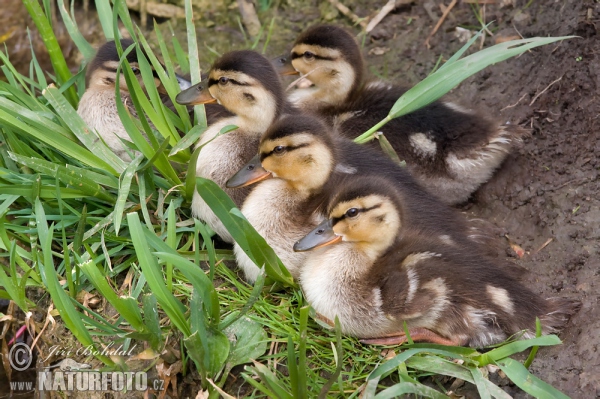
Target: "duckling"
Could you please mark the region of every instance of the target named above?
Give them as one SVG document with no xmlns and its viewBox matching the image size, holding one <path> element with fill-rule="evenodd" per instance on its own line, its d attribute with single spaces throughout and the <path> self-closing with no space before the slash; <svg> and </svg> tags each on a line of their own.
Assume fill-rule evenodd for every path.
<svg viewBox="0 0 600 399">
<path fill-rule="evenodd" d="M 94 58 L 87 67 L 85 83 L 86 90 L 81 99 L 77 111 L 78 113 L 91 129 L 95 131 L 115 154 L 125 161 L 132 160 L 121 139 L 129 140 L 129 136 L 124 127 L 118 114 L 115 98 L 116 74 L 120 59 L 116 45 L 114 41 L 109 41 L 100 47 Z M 137 115 L 132 103 L 124 76 L 122 74 L 118 83 L 123 103 L 133 115 Z M 144 87 L 135 51 L 131 51 L 126 57 L 142 88 Z M 161 83 L 155 74 L 155 82 L 159 92 L 163 94 L 166 102 L 167 96 Z M 135 43 L 130 39 L 121 39 L 121 45 L 124 50 Z M 177 76 L 180 87 L 189 87 L 190 83 L 185 78 Z"/>
<path fill-rule="evenodd" d="M 380 129 L 401 159 L 405 160 L 410 171 L 420 184 L 450 205 L 465 202 L 479 186 L 488 181 L 513 148 L 521 143 L 526 130 L 517 126 L 499 125 L 489 118 L 469 109 L 443 99 L 411 113 L 392 120 Z M 341 128 L 340 132 L 347 137 L 354 138 L 363 133 L 386 117 L 396 101 L 408 89 L 377 81 L 368 81 L 364 61 L 359 47 L 351 34 L 341 27 L 329 25 L 317 25 L 306 30 L 296 40 L 289 58 L 277 60 L 276 64 L 283 75 L 296 71 L 310 81 L 313 85 L 291 92 L 290 101 L 304 109 L 316 112 Z"/>
<path fill-rule="evenodd" d="M 468 248 L 475 253 L 483 253 L 479 244 L 470 239 L 469 226 L 461 215 L 431 195 L 418 185 L 408 172 L 377 152 L 335 134 L 319 119 L 311 115 L 296 114 L 283 116 L 267 130 L 260 140 L 258 157 L 252 160 L 227 182 L 227 187 L 241 187 L 252 183 L 261 182 L 244 201 L 241 211 L 254 228 L 264 237 L 294 277 L 298 278 L 304 259 L 304 254 L 294 254 L 292 250 L 293 243 L 313 228 L 324 213 L 330 193 L 345 176 L 359 180 L 363 175 L 378 174 L 388 176 L 387 184 L 395 186 L 405 194 L 405 207 L 410 210 L 406 218 L 424 231 L 434 234 L 449 245 Z M 247 280 L 253 282 L 260 271 L 239 247 L 234 247 L 237 263 L 244 272 Z"/>
<path fill-rule="evenodd" d="M 543 299 L 513 278 L 498 264 L 445 242 L 436 235 L 423 231 L 410 220 L 410 210 L 405 205 L 405 193 L 398 190 L 387 179 L 380 176 L 361 176 L 361 178 L 347 178 L 337 188 L 328 207 L 329 218 L 293 246 L 296 251 L 313 250 L 301 269 L 300 284 L 307 300 L 322 319 L 330 323 L 337 315 L 343 332 L 363 339 L 364 344 L 400 344 L 407 341 L 403 328 L 405 321 L 412 339 L 446 345 L 482 347 L 498 343 L 523 330 L 526 338 L 535 337 L 535 318 L 540 317 L 544 334 L 558 332 L 579 308 L 579 302 L 566 299 Z"/>
<path fill-rule="evenodd" d="M 255 155 L 261 136 L 273 122 L 283 114 L 295 111 L 285 99 L 285 95 L 277 74 L 269 61 L 258 53 L 246 50 L 227 53 L 214 62 L 208 74 L 208 79 L 180 93 L 176 99 L 177 103 L 188 105 L 203 103 L 217 102 L 234 115 L 222 119 L 211 125 L 202 135 L 196 147 L 202 146 L 196 166 L 196 175 L 214 180 L 231 197 L 239 208 L 251 189 L 245 188 L 233 190 L 225 187 L 226 181 Z M 196 191 L 192 203 L 192 212 L 194 216 L 205 221 L 226 242 L 233 243 L 233 239 L 221 222 Z M 223 127 L 234 124 L 238 129 L 224 135 L 218 134 Z"/>
</svg>

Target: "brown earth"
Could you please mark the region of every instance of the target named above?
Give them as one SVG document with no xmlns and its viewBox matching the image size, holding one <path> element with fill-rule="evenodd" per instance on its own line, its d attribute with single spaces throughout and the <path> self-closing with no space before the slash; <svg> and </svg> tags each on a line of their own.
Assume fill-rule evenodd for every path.
<svg viewBox="0 0 600 399">
<path fill-rule="evenodd" d="M 573 0 L 555 1 L 533 1 L 525 10 L 526 1 L 517 1 L 516 7 L 486 6 L 487 22 L 495 20 L 496 34 L 486 39 L 486 47 L 499 38 L 522 35 L 523 37 L 576 35 L 580 37 L 534 50 L 489 68 L 466 81 L 451 94 L 463 104 L 477 107 L 507 122 L 532 128 L 532 136 L 520 151 L 511 156 L 494 178 L 474 195 L 472 200 L 461 208 L 470 216 L 489 220 L 508 234 L 513 242 L 525 249 L 525 257 L 514 260 L 530 272 L 525 279 L 534 290 L 548 297 L 559 296 L 579 299 L 583 304 L 561 335 L 564 345 L 541 350 L 531 368 L 534 374 L 574 398 L 591 398 L 600 396 L 600 290 L 600 202 L 598 176 L 600 167 L 600 104 L 597 93 L 600 82 L 600 67 L 597 54 L 600 48 L 595 25 L 600 19 L 600 7 L 597 3 Z M 372 33 L 366 51 L 372 53 L 374 48 L 390 48 L 389 52 L 381 56 L 368 56 L 368 61 L 380 71 L 387 69 L 391 80 L 407 79 L 412 84 L 423 78 L 432 70 L 439 56 L 450 57 L 461 45 L 453 33 L 456 26 L 477 26 L 474 12 L 468 4 L 459 4 L 430 42 L 431 50 L 422 45 L 435 23 L 422 5 L 402 8 L 386 18 Z M 439 8 L 434 4 L 434 14 L 441 16 Z M 507 255 L 514 255 L 507 244 Z M 525 395 L 513 392 L 518 398 Z"/>
<path fill-rule="evenodd" d="M 600 307 L 600 201 L 598 180 L 600 145 L 600 105 L 596 93 L 600 84 L 600 66 L 596 55 L 600 50 L 596 27 L 600 17 L 600 5 L 590 0 L 496 0 L 496 4 L 481 6 L 486 22 L 495 21 L 491 26 L 494 36 L 485 38 L 485 46 L 493 45 L 499 38 L 576 35 L 580 37 L 532 50 L 522 55 L 486 69 L 460 85 L 450 96 L 463 105 L 478 108 L 498 117 L 501 121 L 532 128 L 532 134 L 523 147 L 511 155 L 493 179 L 479 190 L 468 203 L 459 207 L 467 216 L 490 221 L 527 252 L 519 259 L 503 237 L 506 254 L 530 272 L 524 279 L 534 290 L 548 297 L 559 296 L 582 300 L 582 310 L 573 317 L 561 335 L 564 345 L 540 350 L 531 368 L 534 374 L 573 398 L 600 398 Z M 477 30 L 480 25 L 476 18 L 477 8 L 460 1 L 430 41 L 430 50 L 423 44 L 441 14 L 440 1 L 426 0 L 396 8 L 366 37 L 364 53 L 374 75 L 393 82 L 415 84 L 433 70 L 440 56 L 445 60 L 463 45 L 454 33 L 457 26 Z M 299 0 L 289 0 L 261 16 L 263 22 L 276 13 L 275 32 L 268 49 L 269 56 L 287 50 L 300 30 L 324 18 L 340 24 L 351 24 L 328 3 Z M 222 52 L 245 46 L 238 28 L 217 23 L 215 27 L 199 29 L 199 40 Z M 373 15 L 386 4 L 386 0 L 368 1 L 341 1 L 359 16 Z M 507 389 L 516 399 L 527 396 L 510 385 Z M 212 57 L 207 51 L 202 62 L 205 68 Z"/>
</svg>

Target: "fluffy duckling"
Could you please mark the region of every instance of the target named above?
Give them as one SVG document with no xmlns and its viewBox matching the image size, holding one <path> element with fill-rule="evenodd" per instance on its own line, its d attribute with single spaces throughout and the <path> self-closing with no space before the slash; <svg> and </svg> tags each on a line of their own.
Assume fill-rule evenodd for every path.
<svg viewBox="0 0 600 399">
<path fill-rule="evenodd" d="M 115 98 L 115 86 L 118 84 L 123 104 L 128 107 L 132 114 L 136 116 L 136 111 L 131 100 L 125 79 L 122 73 L 117 84 L 116 75 L 120 59 L 116 45 L 114 41 L 109 41 L 100 47 L 94 58 L 87 67 L 85 83 L 86 90 L 80 101 L 77 112 L 91 129 L 95 131 L 115 154 L 125 161 L 131 160 L 122 139 L 129 140 L 129 136 L 124 127 L 118 114 Z M 126 57 L 142 88 L 144 85 L 138 63 L 136 51 L 131 51 Z M 166 91 L 155 73 L 155 83 L 160 93 L 164 94 L 167 103 Z M 135 43 L 130 39 L 121 39 L 121 45 L 124 50 Z M 190 83 L 182 77 L 176 76 L 181 87 L 189 87 Z"/>
<path fill-rule="evenodd" d="M 260 140 L 259 155 L 227 182 L 228 187 L 239 187 L 271 177 L 258 185 L 246 199 L 241 209 L 247 219 L 272 247 L 294 277 L 298 278 L 304 259 L 304 254 L 294 254 L 292 250 L 293 243 L 316 225 L 324 211 L 331 192 L 345 176 L 359 180 L 363 175 L 380 174 L 390 177 L 385 183 L 397 187 L 405 194 L 405 207 L 410 210 L 406 217 L 423 231 L 437 236 L 444 242 L 479 253 L 479 245 L 469 238 L 469 228 L 463 217 L 420 187 L 408 172 L 377 152 L 334 134 L 320 119 L 307 115 L 285 115 L 270 127 Z M 237 261 L 249 281 L 255 281 L 259 270 L 240 248 L 233 247 Z"/>
<path fill-rule="evenodd" d="M 301 269 L 300 282 L 306 298 L 321 318 L 330 323 L 337 315 L 344 333 L 364 339 L 364 343 L 381 344 L 400 344 L 407 341 L 402 327 L 406 321 L 411 339 L 447 345 L 482 347 L 498 343 L 523 330 L 525 337 L 535 337 L 535 318 L 540 317 L 544 333 L 558 332 L 580 305 L 568 299 L 543 299 L 513 278 L 499 265 L 488 259 L 445 243 L 440 237 L 422 231 L 410 221 L 410 210 L 405 205 L 405 193 L 397 190 L 383 177 L 347 178 L 338 188 L 329 206 L 329 218 L 296 244 L 293 249 L 300 251 L 314 249 Z"/>
<path fill-rule="evenodd" d="M 226 181 L 255 155 L 261 136 L 280 115 L 296 111 L 286 101 L 284 92 L 276 72 L 269 61 L 258 53 L 251 51 L 233 51 L 222 56 L 213 64 L 208 74 L 208 79 L 180 93 L 176 99 L 177 103 L 188 105 L 203 103 L 217 102 L 234 115 L 213 124 L 204 132 L 196 147 L 202 147 L 195 170 L 197 175 L 214 181 L 231 197 L 239 208 L 251 189 L 229 189 L 225 187 Z M 220 221 L 196 191 L 192 203 L 192 212 L 194 216 L 204 221 L 226 242 L 233 243 L 233 239 Z M 239 128 L 224 135 L 219 134 L 223 127 L 233 124 Z"/>
<path fill-rule="evenodd" d="M 489 180 L 514 146 L 520 143 L 526 130 L 517 126 L 501 125 L 475 112 L 445 100 L 440 100 L 410 114 L 394 119 L 380 129 L 401 159 L 405 160 L 412 174 L 422 185 L 448 204 L 463 203 L 482 184 Z M 304 109 L 314 111 L 341 127 L 340 132 L 352 139 L 364 132 L 386 117 L 395 102 L 408 89 L 390 85 L 380 81 L 368 81 L 364 61 L 359 47 L 351 34 L 341 27 L 329 25 L 318 25 L 308 29 L 297 38 L 289 58 L 277 61 L 281 73 L 286 74 L 295 70 L 311 82 L 312 86 L 295 90 L 290 96 L 290 101 Z"/>
</svg>

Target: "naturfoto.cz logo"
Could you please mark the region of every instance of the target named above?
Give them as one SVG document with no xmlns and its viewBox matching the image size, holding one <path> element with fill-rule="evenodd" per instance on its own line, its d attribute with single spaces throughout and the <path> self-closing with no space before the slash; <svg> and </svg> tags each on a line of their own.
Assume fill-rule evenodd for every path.
<svg viewBox="0 0 600 399">
<path fill-rule="evenodd" d="M 161 391 L 164 381 L 154 379 L 148 383 L 148 377 L 146 372 L 122 372 L 118 371 L 108 372 L 89 369 L 89 365 L 79 364 L 70 359 L 64 359 L 59 365 L 46 368 L 46 370 L 37 372 L 36 387 L 38 391 L 122 391 L 144 391 L 150 388 L 155 391 Z M 30 367 L 33 359 L 32 352 L 29 346 L 24 343 L 17 343 L 9 351 L 9 362 L 14 371 L 24 371 Z M 11 381 L 11 391 L 29 391 L 33 388 L 33 381 Z M 62 369 L 66 362 L 80 366 L 69 366 L 66 370 Z M 68 351 L 60 351 L 53 347 L 53 352 L 67 353 Z M 54 367 L 57 370 L 49 370 Z"/>
</svg>

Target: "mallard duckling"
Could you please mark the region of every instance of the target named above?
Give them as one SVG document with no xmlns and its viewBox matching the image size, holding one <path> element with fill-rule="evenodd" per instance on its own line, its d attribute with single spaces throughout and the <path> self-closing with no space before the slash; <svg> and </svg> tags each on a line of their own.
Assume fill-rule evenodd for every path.
<svg viewBox="0 0 600 399">
<path fill-rule="evenodd" d="M 421 185 L 450 205 L 464 202 L 482 184 L 488 181 L 513 148 L 521 142 L 527 130 L 511 125 L 499 125 L 488 117 L 445 100 L 439 100 L 419 110 L 392 120 L 380 129 L 401 159 L 405 160 L 411 172 Z M 285 74 L 295 70 L 312 82 L 312 86 L 296 90 L 290 94 L 290 101 L 304 109 L 314 111 L 340 126 L 340 133 L 353 139 L 386 117 L 396 100 L 408 90 L 379 81 L 368 81 L 364 61 L 359 47 L 351 34 L 341 27 L 329 25 L 318 25 L 308 29 L 297 38 L 289 58 L 278 61 L 281 73 Z"/>
<path fill-rule="evenodd" d="M 327 203 L 330 193 L 346 175 L 358 180 L 364 174 L 381 174 L 389 177 L 388 183 L 398 187 L 405 195 L 405 207 L 410 210 L 407 217 L 416 226 L 428 233 L 437 235 L 443 242 L 461 247 L 466 247 L 479 254 L 479 245 L 469 238 L 469 228 L 463 217 L 420 187 L 408 172 L 377 152 L 332 133 L 321 120 L 311 115 L 285 115 L 271 126 L 260 140 L 259 155 L 227 182 L 228 187 L 238 187 L 272 177 L 258 185 L 246 199 L 241 209 L 246 218 L 273 248 L 293 276 L 298 277 L 305 255 L 292 253 L 293 243 L 315 226 Z M 238 263 L 249 281 L 253 281 L 260 271 L 240 248 L 234 249 Z"/>
<path fill-rule="evenodd" d="M 390 182 L 379 176 L 346 179 L 337 189 L 329 206 L 329 218 L 295 244 L 294 249 L 301 252 L 313 249 L 301 270 L 300 283 L 307 300 L 321 318 L 330 323 L 337 315 L 344 333 L 364 339 L 364 343 L 381 344 L 400 344 L 407 341 L 402 327 L 405 321 L 413 341 L 424 341 L 446 345 L 482 347 L 498 343 L 525 329 L 524 337 L 535 337 L 535 318 L 540 317 L 545 334 L 559 331 L 580 306 L 577 302 L 565 299 L 543 299 L 506 273 L 502 266 L 456 246 L 448 245 L 436 235 L 424 232 L 410 221 L 410 210 L 405 205 L 405 193 L 396 190 Z"/>
<path fill-rule="evenodd" d="M 127 161 L 131 160 L 122 139 L 129 140 L 129 136 L 124 127 L 119 116 L 115 99 L 116 74 L 120 59 L 116 45 L 114 41 L 109 41 L 100 47 L 93 59 L 87 67 L 85 83 L 86 90 L 81 99 L 77 111 L 78 113 L 91 129 L 95 131 L 116 155 Z M 123 73 L 118 83 L 123 103 L 133 115 L 137 114 L 130 98 L 129 91 Z M 142 88 L 144 87 L 138 63 L 136 51 L 131 51 L 126 57 Z M 168 97 L 157 75 L 155 75 L 155 83 L 160 93 L 164 95 L 166 103 Z M 124 50 L 135 43 L 130 39 L 121 39 L 121 45 Z M 182 77 L 177 76 L 180 87 L 189 87 L 191 83 Z"/>
<path fill-rule="evenodd" d="M 258 53 L 244 50 L 227 53 L 214 62 L 208 74 L 208 79 L 180 93 L 176 99 L 177 103 L 188 105 L 203 103 L 217 102 L 234 115 L 212 124 L 202 135 L 196 147 L 202 146 L 196 166 L 196 175 L 215 181 L 231 197 L 239 208 L 251 189 L 247 188 L 233 190 L 225 187 L 226 181 L 256 154 L 260 138 L 267 129 L 280 115 L 295 111 L 286 101 L 284 92 L 278 77 L 269 60 Z M 225 241 L 232 243 L 232 238 L 223 225 L 196 191 L 192 203 L 192 212 L 194 216 L 204 221 Z M 229 125 L 234 125 L 239 128 L 224 135 L 219 135 L 221 129 Z"/>
</svg>

